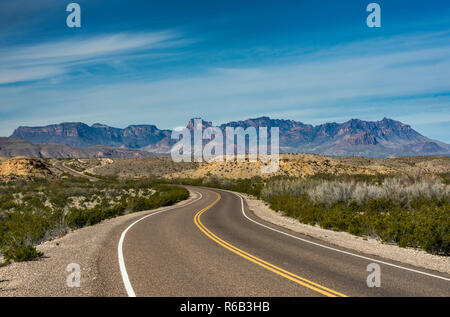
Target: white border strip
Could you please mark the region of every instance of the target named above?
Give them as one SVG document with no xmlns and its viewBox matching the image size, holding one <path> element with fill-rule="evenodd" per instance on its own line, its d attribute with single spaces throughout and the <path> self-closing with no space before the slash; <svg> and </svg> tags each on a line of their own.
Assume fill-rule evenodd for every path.
<svg viewBox="0 0 450 317">
<path fill-rule="evenodd" d="M 198 198 L 186 204 L 179 206 L 172 206 L 145 216 L 137 220 L 130 225 L 122 232 L 118 245 L 118 258 L 120 270 L 124 285 L 127 293 L 129 297 L 136 297 L 135 293 L 129 279 L 126 268 L 123 253 L 123 244 L 126 234 L 134 225 L 143 220 L 147 218 L 161 213 L 167 211 L 187 206 L 194 203 L 198 201 L 203 197 L 201 193 L 196 191 L 194 192 L 200 196 Z"/>
<path fill-rule="evenodd" d="M 231 193 L 239 197 L 241 201 L 241 206 L 243 215 L 249 220 L 254 223 L 258 225 L 268 229 L 290 237 L 301 241 L 334 251 L 363 259 L 397 268 L 428 276 L 440 279 L 447 281 L 450 281 L 450 278 L 447 278 L 421 271 L 416 270 L 386 262 L 379 260 L 356 254 L 328 246 L 301 238 L 287 233 L 270 227 L 260 223 L 248 217 L 244 210 L 244 205 L 243 198 L 241 195 L 231 191 L 223 190 L 224 191 Z"/>
</svg>

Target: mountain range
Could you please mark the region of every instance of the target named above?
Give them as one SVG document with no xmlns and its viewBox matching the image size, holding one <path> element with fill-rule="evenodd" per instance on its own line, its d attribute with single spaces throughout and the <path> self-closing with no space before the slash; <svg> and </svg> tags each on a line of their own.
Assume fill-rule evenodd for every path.
<svg viewBox="0 0 450 317">
<path fill-rule="evenodd" d="M 269 127 L 279 127 L 280 137 L 280 152 L 285 153 L 313 153 L 332 156 L 359 156 L 378 157 L 424 155 L 450 155 L 450 145 L 425 137 L 406 124 L 391 119 L 385 118 L 379 121 L 365 121 L 357 119 L 352 119 L 343 123 L 327 123 L 315 126 L 292 120 L 274 119 L 267 117 L 258 118 L 231 122 L 220 125 L 219 128 L 224 131 L 226 127 Z M 76 156 L 97 157 L 107 156 L 112 157 L 139 157 L 154 154 L 168 154 L 175 141 L 171 137 L 171 130 L 162 130 L 153 125 L 131 125 L 123 129 L 112 127 L 97 123 L 90 126 L 83 123 L 63 123 L 40 127 L 20 127 L 15 130 L 9 139 L 10 145 L 25 140 L 29 142 L 28 148 L 33 147 L 52 147 L 52 151 L 40 151 L 37 156 L 72 157 Z M 0 155 L 9 156 L 8 147 L 5 140 L 0 140 Z M 204 127 L 212 126 L 211 122 L 201 120 Z M 193 129 L 194 118 L 187 125 L 188 129 Z M 69 151 L 71 156 L 66 156 Z M 57 145 L 61 146 L 56 150 Z"/>
</svg>

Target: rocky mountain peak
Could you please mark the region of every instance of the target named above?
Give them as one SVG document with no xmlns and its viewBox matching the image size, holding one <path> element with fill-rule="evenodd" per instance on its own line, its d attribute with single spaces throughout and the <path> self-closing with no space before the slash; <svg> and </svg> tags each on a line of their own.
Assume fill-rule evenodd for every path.
<svg viewBox="0 0 450 317">
<path fill-rule="evenodd" d="M 240 121 L 235 121 L 223 124 L 219 126 L 223 131 L 227 127 L 241 127 L 245 129 L 249 127 L 265 127 L 269 128 L 279 127 L 280 145 L 283 152 L 300 153 L 311 153 L 329 155 L 358 155 L 376 157 L 384 157 L 394 155 L 450 155 L 450 146 L 442 142 L 431 140 L 423 136 L 408 125 L 385 117 L 379 121 L 366 121 L 354 118 L 342 123 L 326 123 L 315 126 L 292 120 L 278 119 L 263 116 Z M 124 129 L 110 127 L 99 123 L 89 126 L 83 123 L 71 122 L 40 127 L 20 127 L 16 129 L 11 137 L 22 139 L 35 143 L 58 143 L 76 147 L 107 146 L 126 149 L 140 150 L 155 153 L 168 153 L 175 140 L 171 139 L 171 131 L 158 129 L 156 125 L 131 125 Z M 200 119 L 204 128 L 212 126 L 212 122 L 197 118 L 191 118 L 187 125 L 187 129 L 194 129 L 194 119 Z"/>
</svg>

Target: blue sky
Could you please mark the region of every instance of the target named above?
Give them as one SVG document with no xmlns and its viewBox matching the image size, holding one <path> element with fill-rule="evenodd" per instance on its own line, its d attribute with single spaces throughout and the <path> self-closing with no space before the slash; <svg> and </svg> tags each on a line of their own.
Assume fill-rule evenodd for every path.
<svg viewBox="0 0 450 317">
<path fill-rule="evenodd" d="M 1 0 L 0 5 L 0 135 L 7 136 L 19 125 L 42 125 L 70 121 L 79 121 L 91 124 L 98 122 L 122 128 L 130 124 L 156 124 L 163 129 L 184 126 L 190 118 L 200 116 L 217 124 L 229 121 L 265 115 L 315 124 L 359 118 L 365 120 L 378 120 L 388 117 L 407 123 L 426 136 L 450 143 L 450 5 L 448 1 L 378 0 L 382 11 L 382 28 L 368 28 L 365 22 L 368 14 L 365 9 L 371 1 L 354 0 L 280 1 L 220 0 L 198 1 L 128 1 L 78 0 L 82 10 L 82 28 L 66 27 L 66 7 L 71 1 L 53 0 Z"/>
</svg>

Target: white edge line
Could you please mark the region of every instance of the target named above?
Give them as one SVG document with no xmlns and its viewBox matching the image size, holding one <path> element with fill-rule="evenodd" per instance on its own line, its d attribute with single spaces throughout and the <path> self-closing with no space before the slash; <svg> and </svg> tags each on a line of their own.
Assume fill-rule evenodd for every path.
<svg viewBox="0 0 450 317">
<path fill-rule="evenodd" d="M 241 195 L 231 191 L 223 190 L 224 191 L 231 193 L 237 196 L 241 199 L 241 206 L 243 215 L 249 220 L 263 227 L 268 229 L 290 237 L 304 242 L 341 253 L 349 255 L 363 259 L 368 260 L 397 268 L 413 272 L 440 279 L 447 281 L 450 281 L 450 278 L 447 278 L 421 271 L 416 270 L 386 262 L 379 260 L 356 254 L 328 246 L 301 238 L 287 233 L 270 227 L 260 223 L 248 217 L 244 210 L 244 205 L 243 198 Z"/>
<path fill-rule="evenodd" d="M 136 297 L 136 295 L 131 284 L 126 268 L 123 253 L 123 244 L 126 234 L 134 225 L 143 220 L 149 217 L 160 213 L 178 208 L 184 207 L 194 203 L 203 198 L 202 193 L 194 191 L 196 194 L 200 194 L 198 198 L 186 204 L 179 206 L 172 206 L 145 216 L 137 220 L 131 224 L 122 232 L 118 245 L 118 258 L 120 270 L 123 282 L 128 296 L 131 297 Z"/>
</svg>

